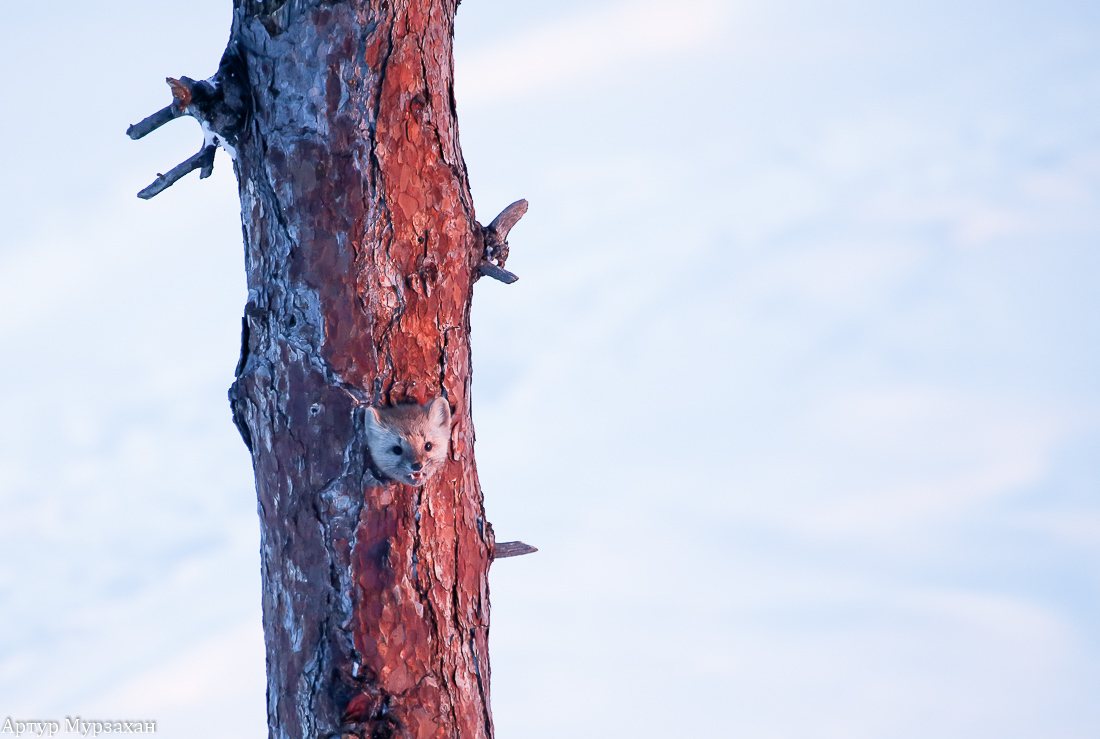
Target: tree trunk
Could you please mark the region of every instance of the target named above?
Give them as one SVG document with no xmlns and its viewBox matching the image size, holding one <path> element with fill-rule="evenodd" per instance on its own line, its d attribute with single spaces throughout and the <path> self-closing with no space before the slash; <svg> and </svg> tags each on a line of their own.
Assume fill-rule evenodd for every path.
<svg viewBox="0 0 1100 739">
<path fill-rule="evenodd" d="M 219 82 L 227 86 L 226 69 L 246 80 L 251 99 L 235 143 L 249 290 L 240 363 L 230 395 L 235 420 L 252 454 L 259 501 L 270 736 L 282 739 L 492 737 L 487 642 L 489 621 L 488 571 L 495 548 L 475 470 L 470 405 L 470 303 L 486 241 L 474 215 L 465 166 L 459 148 L 453 91 L 452 36 L 456 0 L 356 0 L 338 3 L 318 0 L 236 0 L 232 35 Z M 448 462 L 423 488 L 387 482 L 373 471 L 365 443 L 363 407 L 426 400 L 442 395 L 449 400 L 454 418 Z"/>
</svg>

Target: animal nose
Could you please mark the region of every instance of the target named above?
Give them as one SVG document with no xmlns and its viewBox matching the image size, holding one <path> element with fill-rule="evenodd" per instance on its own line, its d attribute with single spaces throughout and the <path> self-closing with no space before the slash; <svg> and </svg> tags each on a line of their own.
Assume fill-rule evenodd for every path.
<svg viewBox="0 0 1100 739">
<path fill-rule="evenodd" d="M 420 471 L 422 467 L 422 464 L 418 462 L 413 462 L 415 463 L 412 463 L 411 467 L 413 471 Z"/>
</svg>

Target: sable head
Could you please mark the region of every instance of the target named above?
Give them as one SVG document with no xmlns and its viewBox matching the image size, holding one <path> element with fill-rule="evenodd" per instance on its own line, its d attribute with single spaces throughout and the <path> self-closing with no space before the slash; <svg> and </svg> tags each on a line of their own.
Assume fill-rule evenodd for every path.
<svg viewBox="0 0 1100 739">
<path fill-rule="evenodd" d="M 445 460 L 449 444 L 451 416 L 449 405 L 445 398 L 438 397 L 422 406 L 411 404 L 366 409 L 366 430 L 368 447 L 375 467 L 387 477 L 409 485 L 420 486 L 439 469 Z"/>
</svg>

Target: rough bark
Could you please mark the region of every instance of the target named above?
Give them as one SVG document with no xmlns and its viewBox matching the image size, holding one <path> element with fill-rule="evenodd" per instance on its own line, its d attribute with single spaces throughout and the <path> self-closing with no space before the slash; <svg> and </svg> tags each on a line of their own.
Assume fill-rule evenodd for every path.
<svg viewBox="0 0 1100 739">
<path fill-rule="evenodd" d="M 152 198 L 197 168 L 203 178 L 212 172 L 218 146 L 231 154 L 239 181 L 249 294 L 243 322 L 241 355 L 229 395 L 234 421 L 252 455 L 259 502 L 270 737 L 285 739 L 342 737 L 490 738 L 487 572 L 492 559 L 538 551 L 519 541 L 497 545 L 484 511 L 474 463 L 470 399 L 470 308 L 473 283 L 482 274 L 510 284 L 518 278 L 505 269 L 509 232 L 526 210 L 526 201 L 513 202 L 485 228 L 476 223 L 457 137 L 451 43 L 457 0 L 236 0 L 231 38 L 216 74 L 208 80 L 168 79 L 174 102 L 126 131 L 135 140 L 184 115 L 199 120 L 205 137 L 198 153 L 154 180 L 138 197 Z M 447 462 L 422 488 L 386 481 L 369 458 L 364 425 L 365 407 L 426 400 L 447 397 L 453 416 Z"/>
<path fill-rule="evenodd" d="M 293 739 L 332 737 L 490 738 L 487 576 L 494 546 L 476 474 L 470 413 L 470 301 L 486 247 L 474 213 L 458 139 L 452 83 L 452 35 L 455 0 L 357 0 L 350 2 L 237 0 L 227 66 L 243 71 L 251 95 L 247 119 L 235 141 L 249 288 L 241 360 L 230 396 L 235 420 L 252 453 L 259 501 L 270 737 Z M 373 474 L 364 439 L 362 405 L 425 400 L 445 394 L 455 415 L 448 462 L 441 472 L 421 489 L 388 482 Z"/>
</svg>

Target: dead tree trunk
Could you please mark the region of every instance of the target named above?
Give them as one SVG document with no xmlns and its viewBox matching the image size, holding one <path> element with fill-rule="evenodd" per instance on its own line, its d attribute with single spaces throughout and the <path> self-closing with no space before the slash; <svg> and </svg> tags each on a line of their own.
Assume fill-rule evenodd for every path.
<svg viewBox="0 0 1100 739">
<path fill-rule="evenodd" d="M 199 153 L 150 185 L 140 196 L 152 197 L 195 168 L 209 175 L 217 145 L 232 153 L 240 191 L 249 297 L 245 310 L 241 356 L 230 395 L 234 419 L 252 455 L 259 501 L 270 736 L 280 739 L 490 737 L 487 576 L 495 545 L 476 475 L 470 410 L 470 309 L 473 284 L 481 273 L 513 281 L 504 267 L 507 232 L 527 206 L 518 202 L 484 230 L 476 221 L 458 140 L 453 91 L 452 32 L 457 0 L 236 0 L 230 43 L 217 74 L 207 81 L 171 80 L 174 103 L 129 130 L 136 139 L 184 113 L 200 120 L 207 138 Z M 366 451 L 363 407 L 440 397 L 448 398 L 454 419 L 447 465 L 421 488 L 383 480 Z"/>
</svg>

